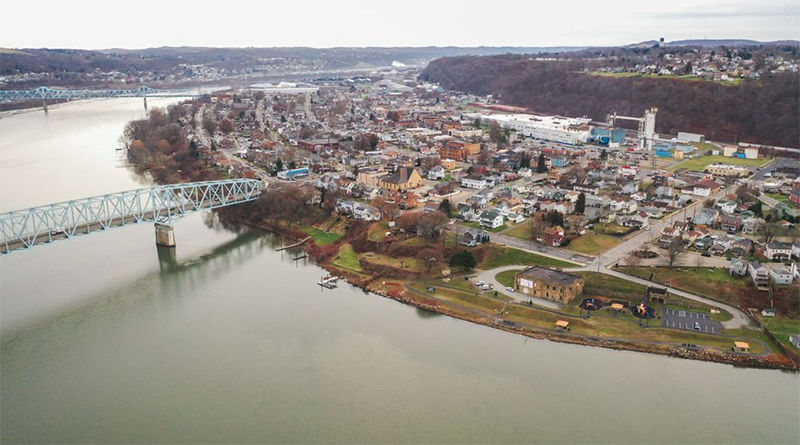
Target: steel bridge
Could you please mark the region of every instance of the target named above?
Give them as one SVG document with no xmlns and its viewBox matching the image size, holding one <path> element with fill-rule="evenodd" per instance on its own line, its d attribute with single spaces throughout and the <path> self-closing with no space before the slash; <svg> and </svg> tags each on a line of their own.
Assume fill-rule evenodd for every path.
<svg viewBox="0 0 800 445">
<path fill-rule="evenodd" d="M 218 208 L 255 200 L 259 197 L 264 186 L 261 180 L 254 179 L 232 179 L 226 180 L 198 182 L 150 187 L 56 203 L 0 214 L 0 256 L 16 250 L 28 249 L 34 246 L 132 224 L 151 222 L 157 224 L 157 237 L 159 226 L 201 210 Z"/>
<path fill-rule="evenodd" d="M 0 102 L 8 102 L 30 100 L 77 99 L 102 98 L 147 97 L 187 97 L 201 95 L 198 93 L 192 93 L 187 90 L 177 90 L 155 89 L 144 85 L 134 89 L 61 89 L 42 86 L 37 88 L 29 90 L 0 90 Z"/>
</svg>

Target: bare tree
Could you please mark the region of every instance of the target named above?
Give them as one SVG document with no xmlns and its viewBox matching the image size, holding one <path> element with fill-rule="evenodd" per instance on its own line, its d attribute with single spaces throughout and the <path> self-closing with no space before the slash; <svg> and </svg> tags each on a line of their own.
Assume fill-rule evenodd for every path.
<svg viewBox="0 0 800 445">
<path fill-rule="evenodd" d="M 671 269 L 678 258 L 685 253 L 683 243 L 681 238 L 675 237 L 669 244 L 667 247 L 667 254 L 668 264 Z"/>
<path fill-rule="evenodd" d="M 774 238 L 778 231 L 778 226 L 775 222 L 769 221 L 765 221 L 758 225 L 758 233 L 762 239 L 764 244 L 769 244 Z"/>
<path fill-rule="evenodd" d="M 443 256 L 441 251 L 433 248 L 426 248 L 418 251 L 417 257 L 425 262 L 426 270 L 429 273 L 435 263 L 443 260 Z"/>
</svg>

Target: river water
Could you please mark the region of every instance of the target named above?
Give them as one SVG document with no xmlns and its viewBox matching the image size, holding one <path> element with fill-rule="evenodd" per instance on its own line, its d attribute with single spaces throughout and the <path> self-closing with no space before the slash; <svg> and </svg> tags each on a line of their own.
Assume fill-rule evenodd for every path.
<svg viewBox="0 0 800 445">
<path fill-rule="evenodd" d="M 800 440 L 800 379 L 794 374 L 540 341 L 426 312 L 346 286 L 323 292 L 315 283 L 323 270 L 273 250 L 282 241 L 252 230 L 224 228 L 207 212 L 176 222 L 177 262 L 159 260 L 152 225 L 134 226 L 39 247 L 0 258 L 0 439 L 3 443 L 332 442 L 393 442 L 796 443 Z M 0 116 L 0 211 L 139 187 L 149 182 L 123 166 L 117 140 L 126 122 L 144 115 L 139 100 L 118 99 L 76 102 L 53 107 L 47 116 L 39 109 Z M 167 104 L 167 99 L 150 99 L 149 105 Z"/>
</svg>

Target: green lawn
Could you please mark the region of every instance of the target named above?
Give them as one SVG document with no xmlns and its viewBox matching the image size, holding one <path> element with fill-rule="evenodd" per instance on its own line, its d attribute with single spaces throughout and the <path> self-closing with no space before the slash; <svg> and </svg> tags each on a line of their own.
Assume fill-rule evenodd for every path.
<svg viewBox="0 0 800 445">
<path fill-rule="evenodd" d="M 672 268 L 656 267 L 653 281 L 707 297 L 716 300 L 738 306 L 740 295 L 750 288 L 750 281 L 745 278 L 739 278 L 731 276 L 726 268 L 712 268 L 704 267 L 698 268 L 676 267 Z M 616 269 L 624 273 L 642 278 L 649 279 L 651 271 L 650 267 L 621 267 Z"/>
<path fill-rule="evenodd" d="M 315 243 L 320 246 L 324 246 L 332 244 L 341 239 L 343 235 L 331 232 L 325 232 L 317 228 L 312 226 L 307 225 L 301 227 L 301 230 L 311 236 Z"/>
<path fill-rule="evenodd" d="M 502 234 L 506 235 L 526 240 L 530 240 L 530 222 L 526 221 L 515 225 Z"/>
<path fill-rule="evenodd" d="M 348 243 L 342 245 L 333 261 L 333 264 L 339 267 L 357 272 L 363 271 L 360 265 L 358 256 L 351 245 Z"/>
<path fill-rule="evenodd" d="M 767 193 L 766 195 L 776 200 L 785 204 L 791 208 L 800 208 L 799 206 L 789 200 L 789 196 L 777 193 Z"/>
<path fill-rule="evenodd" d="M 796 352 L 800 352 L 796 346 L 792 345 L 789 341 L 789 336 L 793 334 L 800 334 L 800 320 L 781 317 L 776 317 L 772 318 L 768 317 L 764 317 L 762 320 L 763 325 L 772 333 L 783 346 L 790 350 L 794 350 Z"/>
<path fill-rule="evenodd" d="M 592 255 L 597 255 L 619 244 L 620 240 L 610 235 L 592 232 L 589 232 L 571 241 L 566 247 L 567 249 L 581 253 Z"/>
<path fill-rule="evenodd" d="M 487 256 L 479 266 L 479 268 L 486 270 L 509 265 L 537 265 L 556 268 L 578 267 L 579 265 L 568 261 L 560 260 L 513 248 L 490 243 L 486 250 Z"/>
<path fill-rule="evenodd" d="M 371 252 L 360 254 L 360 258 L 365 261 L 373 264 L 391 267 L 405 270 L 413 272 L 420 272 L 424 270 L 425 266 L 424 262 L 420 259 L 407 257 L 395 258 L 384 255 Z"/>
<path fill-rule="evenodd" d="M 702 171 L 710 164 L 718 163 L 751 167 L 758 167 L 766 165 L 771 160 L 770 158 L 748 159 L 743 159 L 720 156 L 702 156 L 695 158 L 685 160 L 672 166 L 671 169 L 676 170 L 681 168 L 685 168 L 691 171 Z"/>
<path fill-rule="evenodd" d="M 515 279 L 517 274 L 523 270 L 521 269 L 511 269 L 513 270 L 508 270 L 498 273 L 495 277 L 502 285 L 511 287 L 515 287 Z"/>
<path fill-rule="evenodd" d="M 595 272 L 577 272 L 576 274 L 585 278 L 584 293 L 585 296 L 600 296 L 625 299 L 632 302 L 638 302 L 646 296 L 646 286 L 608 275 Z"/>
</svg>

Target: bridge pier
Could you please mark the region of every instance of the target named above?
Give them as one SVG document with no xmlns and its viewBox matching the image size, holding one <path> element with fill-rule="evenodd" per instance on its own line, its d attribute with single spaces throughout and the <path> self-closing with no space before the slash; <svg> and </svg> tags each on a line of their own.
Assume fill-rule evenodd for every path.
<svg viewBox="0 0 800 445">
<path fill-rule="evenodd" d="M 44 112 L 47 113 L 48 113 L 48 109 L 47 106 L 46 101 L 43 97 L 42 102 L 42 104 Z"/>
<path fill-rule="evenodd" d="M 146 96 L 143 96 L 144 109 L 147 110 L 148 108 L 147 103 Z"/>
<path fill-rule="evenodd" d="M 174 231 L 174 227 L 170 225 L 158 223 L 155 223 L 156 246 L 158 246 L 174 248 L 176 244 L 175 241 Z"/>
<path fill-rule="evenodd" d="M 173 271 L 177 269 L 178 265 L 176 252 L 176 248 L 172 247 L 166 247 L 157 245 L 157 251 L 160 269 L 161 273 L 168 273 Z"/>
</svg>

